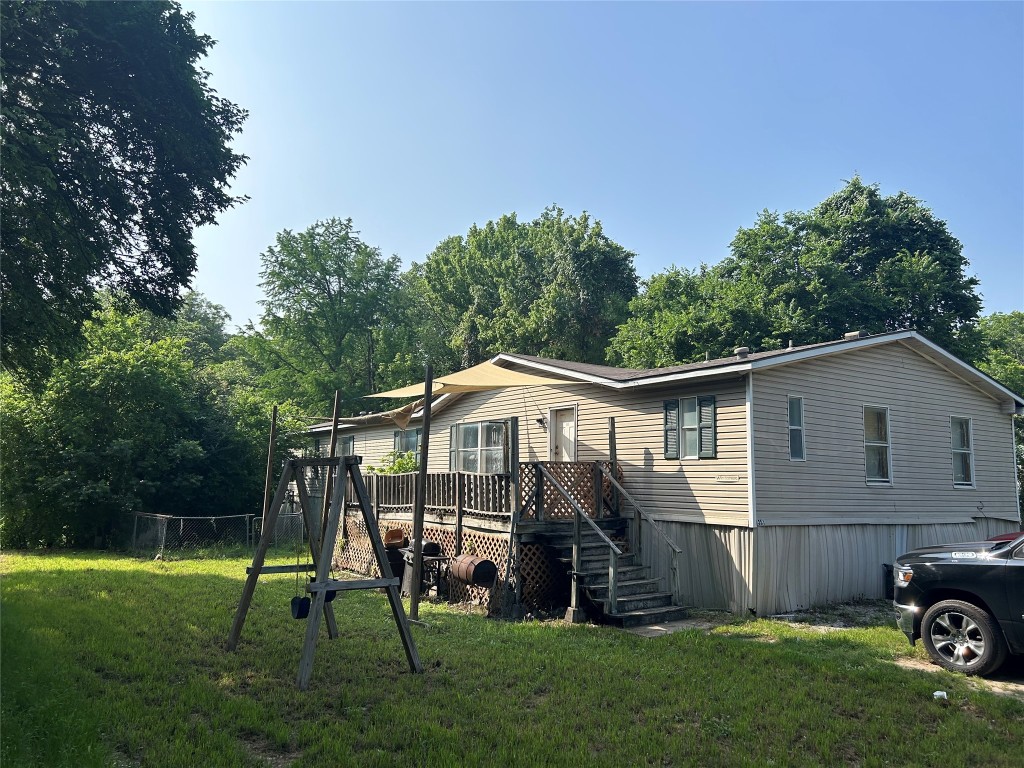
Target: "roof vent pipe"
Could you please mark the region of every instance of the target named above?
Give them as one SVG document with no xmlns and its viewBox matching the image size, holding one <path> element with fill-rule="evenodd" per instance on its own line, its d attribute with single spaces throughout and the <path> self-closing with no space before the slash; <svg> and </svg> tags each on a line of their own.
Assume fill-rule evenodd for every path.
<svg viewBox="0 0 1024 768">
<path fill-rule="evenodd" d="M 711 359 L 711 355 L 710 351 L 706 351 L 705 354 L 705 361 L 710 361 Z"/>
<path fill-rule="evenodd" d="M 845 333 L 842 340 L 854 340 L 867 337 L 869 333 L 863 330 L 858 330 Z"/>
<path fill-rule="evenodd" d="M 746 358 L 749 355 L 750 349 L 746 346 L 734 348 L 734 355 L 739 358 L 742 359 Z"/>
</svg>

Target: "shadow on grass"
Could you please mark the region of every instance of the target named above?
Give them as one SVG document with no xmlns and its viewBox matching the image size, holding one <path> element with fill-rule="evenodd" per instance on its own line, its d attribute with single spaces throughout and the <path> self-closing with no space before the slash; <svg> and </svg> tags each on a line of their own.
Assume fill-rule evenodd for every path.
<svg viewBox="0 0 1024 768">
<path fill-rule="evenodd" d="M 385 597 L 377 592 L 347 592 L 335 601 L 341 637 L 333 643 L 321 634 L 310 691 L 298 692 L 294 683 L 305 624 L 289 618 L 295 578 L 278 575 L 261 580 L 237 653 L 223 651 L 244 578 L 245 561 L 157 562 L 87 555 L 13 558 L 4 564 L 4 764 L 80 765 L 52 748 L 64 736 L 45 721 L 54 709 L 89 714 L 78 722 L 82 741 L 146 765 L 266 765 L 270 755 L 300 765 L 488 765 L 497 763 L 617 765 L 692 763 L 805 765 L 896 762 L 949 764 L 948 743 L 972 743 L 971 758 L 993 765 L 1013 765 L 1024 720 L 1024 707 L 952 681 L 947 707 L 933 701 L 934 679 L 890 664 L 896 638 L 878 632 L 805 635 L 784 626 L 773 642 L 753 641 L 764 632 L 759 623 L 729 627 L 728 633 L 683 632 L 651 640 L 589 625 L 494 622 L 429 603 L 420 612 L 430 626 L 413 630 L 426 673 L 410 675 Z M 37 715 L 6 707 L 10 684 L 34 693 L 41 702 Z M 61 688 L 46 675 L 48 666 L 76 676 L 72 687 Z M 12 735 L 26 729 L 40 736 L 20 746 Z"/>
</svg>

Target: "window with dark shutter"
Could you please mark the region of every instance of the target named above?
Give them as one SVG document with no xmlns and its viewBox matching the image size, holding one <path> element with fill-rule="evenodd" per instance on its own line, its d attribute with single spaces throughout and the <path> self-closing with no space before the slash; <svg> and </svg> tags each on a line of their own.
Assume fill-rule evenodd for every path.
<svg viewBox="0 0 1024 768">
<path fill-rule="evenodd" d="M 679 400 L 667 400 L 663 402 L 664 412 L 664 459 L 679 459 Z"/>
<path fill-rule="evenodd" d="M 716 407 L 714 396 L 698 397 L 699 429 L 699 458 L 716 458 L 716 429 L 715 425 Z"/>
</svg>

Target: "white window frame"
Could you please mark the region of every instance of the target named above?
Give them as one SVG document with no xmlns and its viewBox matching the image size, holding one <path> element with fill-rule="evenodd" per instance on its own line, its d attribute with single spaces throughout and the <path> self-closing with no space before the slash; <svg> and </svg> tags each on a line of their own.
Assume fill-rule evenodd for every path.
<svg viewBox="0 0 1024 768">
<path fill-rule="evenodd" d="M 976 487 L 976 469 L 974 453 L 973 426 L 973 419 L 968 417 L 950 415 L 950 438 L 953 487 L 959 489 L 970 489 Z M 957 449 L 953 442 L 954 434 L 953 420 L 966 421 L 968 426 L 968 436 L 969 446 L 967 450 Z M 956 460 L 957 454 L 968 454 L 970 482 L 957 482 L 956 477 Z"/>
<path fill-rule="evenodd" d="M 698 396 L 679 398 L 678 430 L 679 434 L 679 460 L 700 460 L 700 417 Z M 691 433 L 695 436 L 696 452 L 691 454 L 686 452 L 686 433 Z M 693 410 L 692 415 L 696 421 L 691 425 L 687 426 L 685 422 L 686 403 L 692 403 Z"/>
<path fill-rule="evenodd" d="M 338 454 L 340 456 L 348 456 L 355 455 L 355 435 L 338 435 L 338 443 L 339 447 Z"/>
<path fill-rule="evenodd" d="M 892 430 L 889 407 L 880 405 L 864 404 L 862 408 L 861 423 L 863 438 L 864 471 L 865 483 L 870 486 L 883 487 L 893 486 Z M 878 441 L 868 441 L 865 422 L 867 409 L 885 411 L 886 439 L 885 443 Z M 868 477 L 868 447 L 879 447 L 884 446 L 886 450 L 888 478 L 884 479 L 872 478 Z"/>
<path fill-rule="evenodd" d="M 452 425 L 456 440 L 465 428 L 472 427 L 477 427 L 477 446 L 473 448 L 463 448 L 458 444 L 449 446 L 449 461 L 450 471 L 470 472 L 472 474 L 508 474 L 510 470 L 509 444 L 510 440 L 511 426 L 509 420 L 505 419 L 470 422 L 460 422 Z M 493 451 L 497 446 L 488 447 L 483 445 L 483 436 L 487 425 L 500 425 L 502 429 L 502 470 L 498 472 L 486 472 L 481 468 L 485 465 L 484 456 L 485 451 Z M 472 472 L 468 470 L 460 469 L 459 455 L 471 451 L 475 452 L 477 456 L 477 472 Z"/>
<path fill-rule="evenodd" d="M 789 443 L 788 448 L 790 462 L 791 461 L 807 462 L 807 447 L 804 414 L 804 397 L 791 394 L 787 396 L 787 435 Z M 802 456 L 798 458 L 793 456 L 792 447 L 792 434 L 794 430 L 799 431 L 801 440 Z M 794 399 L 799 401 L 799 408 L 800 422 L 799 426 L 792 425 L 792 407 Z"/>
</svg>

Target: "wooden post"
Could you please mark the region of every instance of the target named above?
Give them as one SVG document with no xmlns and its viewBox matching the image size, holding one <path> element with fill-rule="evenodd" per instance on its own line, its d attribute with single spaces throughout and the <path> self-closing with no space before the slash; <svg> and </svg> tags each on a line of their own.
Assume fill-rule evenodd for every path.
<svg viewBox="0 0 1024 768">
<path fill-rule="evenodd" d="M 309 613 L 297 680 L 299 690 L 306 690 L 311 676 L 316 643 L 325 606 L 326 590 L 319 590 L 312 595 L 312 603 Z M 321 583 L 328 580 L 333 554 L 333 545 L 337 538 L 342 502 L 344 482 L 338 482 L 332 495 L 330 506 L 328 510 L 326 531 L 321 540 L 325 545 L 321 549 L 316 572 L 316 582 Z M 310 532 L 310 539 L 317 535 L 315 529 Z"/>
<path fill-rule="evenodd" d="M 594 500 L 594 515 L 595 519 L 600 519 L 604 517 L 603 488 L 603 481 L 601 472 L 597 460 L 592 464 L 592 481 Z"/>
<path fill-rule="evenodd" d="M 565 618 L 574 624 L 584 621 L 584 615 L 580 605 L 582 558 L 582 529 L 581 513 L 578 509 L 573 512 L 573 545 L 570 606 L 566 614 Z"/>
<path fill-rule="evenodd" d="M 535 518 L 537 522 L 542 522 L 543 516 L 543 507 L 544 491 L 543 493 L 544 478 L 541 469 L 541 462 L 534 463 L 535 479 L 535 486 L 534 491 L 535 497 L 534 504 Z"/>
<path fill-rule="evenodd" d="M 273 460 L 276 441 L 278 414 L 278 406 L 274 404 L 272 412 L 272 419 L 269 439 L 265 486 L 264 502 L 262 512 L 261 526 L 265 528 L 267 521 L 267 514 L 270 506 L 273 469 Z"/>
<path fill-rule="evenodd" d="M 432 366 L 428 363 L 425 368 L 425 378 L 420 463 L 416 479 L 416 491 L 413 521 L 413 566 L 409 618 L 414 621 L 418 621 L 418 613 L 422 572 L 423 523 L 425 504 L 427 466 L 428 462 L 433 373 Z"/>
<path fill-rule="evenodd" d="M 265 558 L 272 539 L 273 530 L 291 478 L 295 471 L 293 462 L 289 462 L 282 474 L 276 494 L 269 507 L 266 519 L 267 524 L 263 529 L 243 591 L 229 635 L 227 643 L 227 650 L 232 651 L 236 648 Z"/>
<path fill-rule="evenodd" d="M 371 474 L 371 501 L 373 517 L 379 527 L 380 514 L 379 505 L 379 476 L 375 474 Z"/>
<path fill-rule="evenodd" d="M 609 458 L 611 475 L 617 478 L 617 446 L 615 417 L 608 417 Z M 611 489 L 612 511 L 616 516 L 620 516 L 620 500 L 618 491 L 613 485 Z"/>
<path fill-rule="evenodd" d="M 455 554 L 457 556 L 462 555 L 463 545 L 463 517 L 464 511 L 463 507 L 464 481 L 463 474 L 456 469 L 455 476 Z"/>
<path fill-rule="evenodd" d="M 321 556 L 321 548 L 322 540 L 318 538 L 319 533 L 316 516 L 314 514 L 302 472 L 295 472 L 295 478 L 300 508 L 308 535 L 310 552 L 314 563 L 319 563 Z M 332 603 L 325 603 L 323 609 L 327 624 L 329 638 L 334 639 L 338 638 L 338 631 Z M 333 543 L 331 556 L 333 560 Z"/>
<path fill-rule="evenodd" d="M 365 488 L 357 464 L 349 457 L 344 460 L 347 471 L 352 480 L 353 487 L 357 498 L 381 574 L 392 583 L 385 588 L 394 619 L 398 627 L 411 672 L 422 674 L 423 670 L 404 610 L 400 595 L 400 587 L 393 577 L 380 534 L 379 529 L 371 525 L 371 512 L 367 501 Z"/>
<path fill-rule="evenodd" d="M 332 490 L 334 475 L 338 475 L 339 483 L 342 476 L 340 465 L 336 470 L 332 467 L 327 467 L 324 488 L 322 513 L 321 517 L 320 534 L 321 540 L 325 539 L 329 506 L 332 495 Z M 338 427 L 340 396 L 340 391 L 336 389 L 334 400 L 331 432 L 328 457 L 335 458 L 337 454 L 336 444 Z"/>
<path fill-rule="evenodd" d="M 138 517 L 138 513 L 135 513 L 133 517 L 134 517 L 133 529 L 132 542 L 132 549 L 135 550 L 136 548 L 137 537 Z"/>
</svg>

